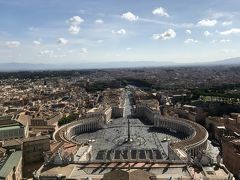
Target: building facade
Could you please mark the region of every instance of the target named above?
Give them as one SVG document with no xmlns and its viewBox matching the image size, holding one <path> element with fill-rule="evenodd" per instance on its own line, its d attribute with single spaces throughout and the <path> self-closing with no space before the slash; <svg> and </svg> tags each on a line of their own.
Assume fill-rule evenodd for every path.
<svg viewBox="0 0 240 180">
<path fill-rule="evenodd" d="M 40 162 L 44 160 L 44 152 L 46 152 L 50 150 L 50 141 L 49 137 L 45 136 L 38 136 L 34 137 L 30 137 L 25 139 L 23 139 L 23 159 L 24 163 Z"/>
</svg>

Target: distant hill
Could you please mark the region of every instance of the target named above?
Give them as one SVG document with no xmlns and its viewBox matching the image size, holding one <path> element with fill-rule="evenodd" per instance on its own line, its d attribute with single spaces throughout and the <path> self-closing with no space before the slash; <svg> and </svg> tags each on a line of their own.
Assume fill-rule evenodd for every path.
<svg viewBox="0 0 240 180">
<path fill-rule="evenodd" d="M 240 57 L 235 57 L 237 58 L 233 58 L 217 61 L 216 61 L 212 63 L 209 64 L 225 65 L 240 65 Z"/>
<path fill-rule="evenodd" d="M 46 70 L 62 70 L 81 69 L 95 69 L 114 68 L 130 68 L 149 67 L 169 66 L 171 66 L 177 63 L 169 62 L 164 62 L 144 61 L 137 61 L 131 62 L 127 61 L 123 61 L 121 62 L 110 62 L 94 63 L 64 64 L 41 64 L 21 63 L 0 63 L 0 71 L 4 72 L 9 71 L 27 71 Z"/>
<path fill-rule="evenodd" d="M 235 57 L 237 58 L 233 58 L 222 60 L 212 62 L 198 63 L 183 63 L 185 64 L 180 63 L 168 62 L 146 61 L 130 61 L 108 62 L 90 63 L 68 64 L 42 64 L 20 63 L 0 63 L 0 70 L 1 72 L 12 71 L 27 71 L 48 70 L 61 70 L 82 69 L 94 69 L 115 68 L 132 68 L 149 67 L 153 67 L 174 66 L 205 66 L 226 65 L 240 65 L 240 57 Z"/>
<path fill-rule="evenodd" d="M 167 66 L 172 66 L 177 64 L 173 62 L 166 62 L 148 61 L 119 61 L 117 62 L 111 62 L 93 63 L 85 63 L 77 65 L 74 66 L 76 67 L 85 69 L 88 68 L 133 68 L 146 67 L 150 67 Z"/>
<path fill-rule="evenodd" d="M 30 71 L 39 70 L 50 69 L 51 67 L 47 64 L 39 64 L 23 63 L 1 63 L 0 66 L 0 71 L 4 72 L 9 71 Z"/>
</svg>

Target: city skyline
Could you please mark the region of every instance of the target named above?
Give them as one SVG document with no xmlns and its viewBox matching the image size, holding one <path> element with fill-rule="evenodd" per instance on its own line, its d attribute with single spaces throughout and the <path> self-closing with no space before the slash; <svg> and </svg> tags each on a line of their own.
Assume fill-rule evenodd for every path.
<svg viewBox="0 0 240 180">
<path fill-rule="evenodd" d="M 62 64 L 71 63 L 75 64 L 80 63 L 92 63 L 128 61 L 155 61 L 164 62 L 168 61 L 180 63 L 206 62 L 236 57 L 240 56 L 238 50 L 240 39 L 239 17 L 240 3 L 236 0 L 231 0 L 227 2 L 223 0 L 214 0 L 210 2 L 206 0 L 197 3 L 190 0 L 181 1 L 173 0 L 168 1 L 164 0 L 160 1 L 111 1 L 107 0 L 101 1 L 74 1 L 69 2 L 52 0 L 53 1 L 33 1 L 25 0 L 20 2 L 15 0 L 9 1 L 0 0 L 0 20 L 1 24 L 0 31 L 0 63 L 8 63 L 12 62 L 23 63 L 31 63 Z"/>
</svg>

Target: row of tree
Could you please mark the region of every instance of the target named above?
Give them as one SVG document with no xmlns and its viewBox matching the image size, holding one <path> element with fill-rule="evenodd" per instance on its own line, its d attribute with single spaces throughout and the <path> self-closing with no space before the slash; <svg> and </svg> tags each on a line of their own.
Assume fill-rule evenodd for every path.
<svg viewBox="0 0 240 180">
<path fill-rule="evenodd" d="M 77 120 L 78 116 L 78 114 L 70 114 L 69 116 L 65 116 L 58 121 L 58 126 L 63 126 L 61 125 L 67 124 L 76 120 Z"/>
</svg>

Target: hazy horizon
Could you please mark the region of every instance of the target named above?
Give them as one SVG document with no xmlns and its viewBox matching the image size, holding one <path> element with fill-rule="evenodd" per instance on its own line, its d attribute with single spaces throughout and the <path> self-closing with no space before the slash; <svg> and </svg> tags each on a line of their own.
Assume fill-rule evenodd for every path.
<svg viewBox="0 0 240 180">
<path fill-rule="evenodd" d="M 91 62 L 85 61 L 80 61 L 68 63 L 69 62 L 58 63 L 60 62 L 50 62 L 52 63 L 46 62 L 37 62 L 31 61 L 33 62 L 21 61 L 20 62 L 14 61 L 4 62 L 0 62 L 0 64 L 54 64 L 63 64 L 61 65 L 68 64 L 95 64 L 97 63 L 102 64 L 111 62 L 112 63 L 128 63 L 141 62 L 162 63 L 166 63 L 183 64 L 192 64 L 197 63 L 195 64 L 202 63 L 212 63 L 222 61 L 235 60 L 236 58 L 236 60 L 240 59 L 240 57 L 229 57 L 231 58 L 221 59 L 211 59 L 210 61 L 198 60 L 194 62 L 174 61 L 156 60 L 137 60 L 128 60 L 108 61 L 100 60 L 102 61 L 89 61 Z"/>
</svg>

